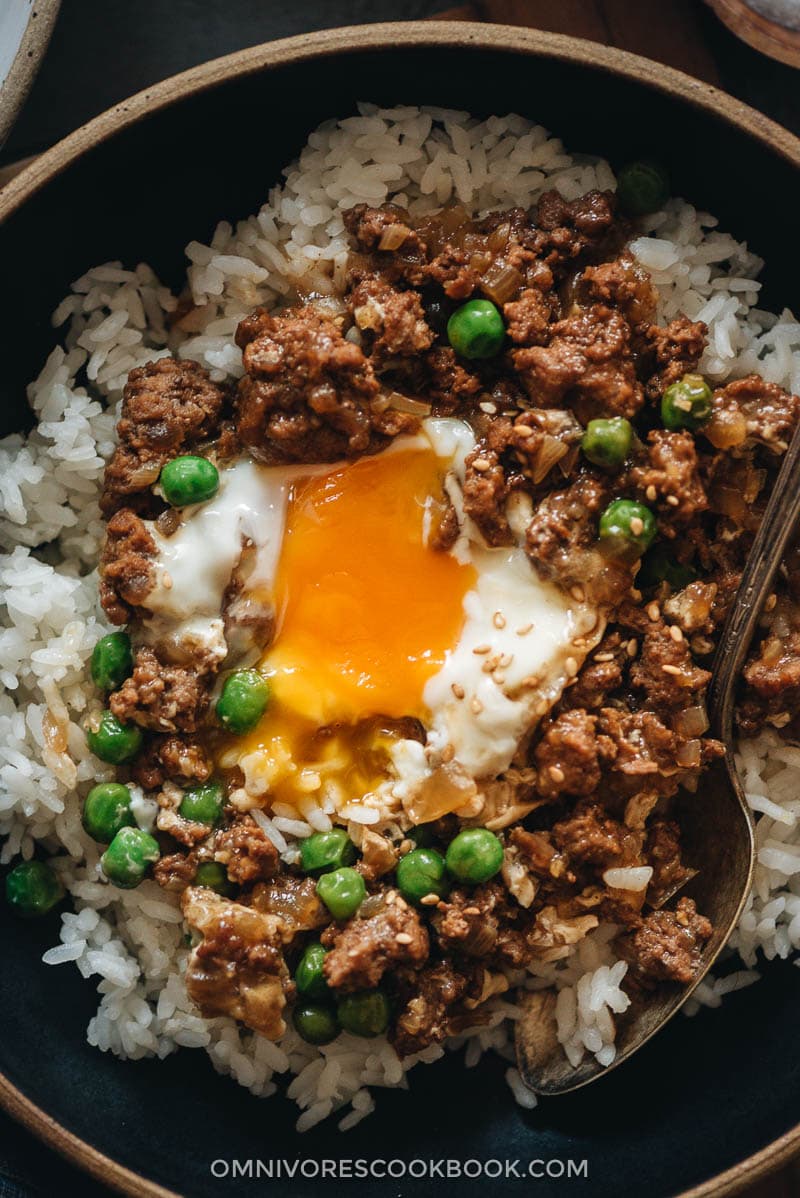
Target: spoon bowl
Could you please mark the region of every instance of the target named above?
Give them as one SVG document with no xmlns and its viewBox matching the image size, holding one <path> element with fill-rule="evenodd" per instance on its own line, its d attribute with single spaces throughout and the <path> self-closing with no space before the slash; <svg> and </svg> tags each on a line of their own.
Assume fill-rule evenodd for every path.
<svg viewBox="0 0 800 1198">
<path fill-rule="evenodd" d="M 710 919 L 714 930 L 703 951 L 700 968 L 690 985 L 664 984 L 652 991 L 632 990 L 630 1007 L 618 1021 L 615 1060 L 611 1066 L 603 1066 L 588 1052 L 577 1068 L 569 1062 L 557 1037 L 555 1014 L 556 993 L 552 990 L 528 992 L 519 999 L 524 1014 L 516 1023 L 516 1049 L 519 1070 L 527 1085 L 541 1095 L 559 1095 L 583 1087 L 622 1063 L 661 1029 L 680 1008 L 711 967 L 739 919 L 751 885 L 753 864 L 753 824 L 729 751 L 703 774 L 697 793 L 681 792 L 675 800 L 675 814 L 683 832 L 683 860 L 698 873 L 680 892 L 694 899 L 698 909 Z"/>
<path fill-rule="evenodd" d="M 725 744 L 725 755 L 703 774 L 696 793 L 680 792 L 674 801 L 675 815 L 682 829 L 683 858 L 697 873 L 682 890 L 712 922 L 714 932 L 702 951 L 700 966 L 689 985 L 664 984 L 651 991 L 632 991 L 630 1007 L 618 1021 L 615 1058 L 611 1066 L 603 1066 L 589 1053 L 576 1068 L 569 1062 L 558 1039 L 555 1014 L 556 995 L 553 990 L 530 992 L 520 998 L 523 1014 L 514 1027 L 518 1067 L 526 1086 L 541 1095 L 563 1094 L 589 1084 L 628 1059 L 675 1015 L 711 968 L 736 925 L 751 889 L 754 865 L 754 823 L 736 768 L 733 753 L 735 692 L 760 613 L 800 516 L 800 428 L 788 448 L 720 638 L 707 695 L 711 734 Z"/>
</svg>

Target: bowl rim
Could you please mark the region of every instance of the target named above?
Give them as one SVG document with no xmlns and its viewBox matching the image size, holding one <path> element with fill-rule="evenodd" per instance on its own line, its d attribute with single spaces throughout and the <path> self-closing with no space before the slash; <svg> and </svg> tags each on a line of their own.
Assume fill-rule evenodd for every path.
<svg viewBox="0 0 800 1198">
<path fill-rule="evenodd" d="M 144 89 L 103 112 L 41 154 L 0 190 L 0 224 L 79 158 L 128 127 L 184 98 L 213 89 L 233 78 L 245 77 L 287 64 L 367 50 L 393 50 L 404 46 L 442 48 L 454 46 L 536 56 L 582 66 L 634 81 L 671 98 L 680 99 L 743 131 L 800 170 L 800 140 L 778 123 L 716 87 L 673 68 L 617 48 L 561 34 L 514 26 L 470 21 L 430 20 L 390 22 L 332 28 L 252 46 L 198 65 Z M 176 1192 L 129 1169 L 65 1128 L 0 1072 L 0 1105 L 37 1137 L 101 1182 L 132 1198 L 181 1198 Z M 728 1198 L 775 1170 L 800 1152 L 800 1124 L 729 1169 L 679 1194 L 675 1198 Z"/>
<path fill-rule="evenodd" d="M 33 0 L 31 9 L 24 32 L 7 74 L 0 87 L 0 146 L 4 142 L 11 131 L 29 93 L 45 54 L 60 10 L 61 0 Z"/>
</svg>

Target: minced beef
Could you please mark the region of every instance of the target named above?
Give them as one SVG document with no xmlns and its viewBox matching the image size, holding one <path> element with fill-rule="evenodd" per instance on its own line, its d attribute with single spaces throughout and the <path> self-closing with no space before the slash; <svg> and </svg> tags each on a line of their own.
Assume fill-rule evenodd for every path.
<svg viewBox="0 0 800 1198">
<path fill-rule="evenodd" d="M 679 900 L 675 910 L 655 910 L 645 917 L 636 931 L 620 938 L 617 943 L 617 950 L 622 958 L 628 962 L 634 980 L 644 986 L 651 986 L 660 982 L 674 982 L 686 984 L 692 981 L 699 966 L 703 947 L 712 934 L 712 926 L 708 919 L 697 913 L 694 901 L 684 897 Z"/>
<path fill-rule="evenodd" d="M 693 322 L 681 315 L 665 326 L 652 325 L 644 331 L 643 357 L 648 367 L 649 377 L 646 384 L 647 397 L 658 401 L 668 386 L 677 381 L 686 373 L 695 372 L 705 348 L 707 328 L 703 322 Z"/>
<path fill-rule="evenodd" d="M 511 350 L 514 366 L 531 400 L 542 406 L 564 406 L 572 409 L 582 424 L 600 416 L 634 417 L 643 404 L 643 390 L 637 378 L 630 340 L 630 327 L 617 310 L 595 303 L 588 309 L 567 317 L 550 326 L 547 343 Z"/>
<path fill-rule="evenodd" d="M 325 977 L 330 987 L 343 992 L 352 992 L 376 987 L 386 971 L 398 967 L 419 967 L 427 960 L 429 953 L 428 934 L 418 915 L 395 890 L 385 896 L 376 913 L 350 920 L 344 926 L 332 925 L 322 934 L 322 943 L 330 949 L 325 958 L 324 969 Z"/>
<path fill-rule="evenodd" d="M 231 881 L 243 885 L 273 877 L 281 867 L 279 854 L 273 843 L 251 816 L 246 815 L 215 833 L 213 845 L 214 859 L 224 865 Z"/>
<path fill-rule="evenodd" d="M 417 420 L 405 413 L 374 404 L 380 388 L 373 367 L 359 347 L 345 339 L 338 325 L 310 306 L 271 314 L 261 308 L 240 323 L 235 339 L 243 352 L 245 374 L 239 385 L 236 413 L 237 432 L 243 445 L 259 460 L 274 464 L 287 461 L 322 462 L 378 451 L 395 435 L 416 431 Z"/>
<path fill-rule="evenodd" d="M 207 371 L 196 362 L 166 357 L 146 364 L 131 371 L 123 392 L 122 412 L 117 428 L 119 443 L 105 471 L 101 508 L 108 517 L 122 507 L 153 511 L 152 485 L 157 481 L 162 466 L 176 456 L 196 449 L 217 434 L 225 400 L 224 390 L 211 381 Z"/>
<path fill-rule="evenodd" d="M 693 436 L 687 432 L 673 432 L 665 430 L 652 430 L 648 436 L 646 460 L 636 461 L 626 476 L 636 497 L 643 502 L 656 506 L 663 518 L 684 524 L 706 510 L 708 502 L 699 471 L 698 457 Z"/>
<path fill-rule="evenodd" d="M 136 652 L 133 673 L 110 698 L 109 705 L 115 716 L 124 723 L 131 722 L 156 732 L 196 732 L 208 707 L 211 680 L 193 668 L 175 665 L 161 660 L 153 649 L 143 645 Z"/>
<path fill-rule="evenodd" d="M 100 565 L 100 597 L 103 608 L 113 624 L 123 625 L 133 618 L 135 610 L 143 605 L 155 584 L 155 570 L 153 559 L 156 550 L 155 541 L 141 518 L 129 509 L 122 509 L 114 514 L 108 521 Z"/>
</svg>

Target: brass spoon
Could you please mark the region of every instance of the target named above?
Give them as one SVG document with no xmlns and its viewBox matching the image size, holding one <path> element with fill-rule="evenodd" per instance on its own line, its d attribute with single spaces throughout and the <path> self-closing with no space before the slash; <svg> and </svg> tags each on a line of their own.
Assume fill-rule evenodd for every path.
<svg viewBox="0 0 800 1198">
<path fill-rule="evenodd" d="M 562 1094 L 585 1086 L 629 1058 L 674 1016 L 709 970 L 738 921 L 752 884 L 754 860 L 753 822 L 734 763 L 732 747 L 735 690 L 763 603 L 771 591 L 773 580 L 800 516 L 800 429 L 787 451 L 718 645 L 707 700 L 712 735 L 726 744 L 725 756 L 703 775 L 697 795 L 682 793 L 677 796 L 677 815 L 683 832 L 684 860 L 699 872 L 682 891 L 696 900 L 698 909 L 710 919 L 715 929 L 703 952 L 701 965 L 693 981 L 686 986 L 664 985 L 651 992 L 632 995 L 631 1007 L 617 1020 L 617 1055 L 612 1065 L 604 1068 L 589 1052 L 576 1068 L 570 1064 L 556 1035 L 554 990 L 523 992 L 519 1001 L 524 1013 L 515 1025 L 516 1053 L 521 1076 L 529 1088 L 541 1095 Z"/>
</svg>

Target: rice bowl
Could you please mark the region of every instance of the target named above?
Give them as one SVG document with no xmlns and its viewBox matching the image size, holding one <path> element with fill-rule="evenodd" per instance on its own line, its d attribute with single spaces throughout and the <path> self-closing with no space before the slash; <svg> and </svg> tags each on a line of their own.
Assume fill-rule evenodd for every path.
<svg viewBox="0 0 800 1198">
<path fill-rule="evenodd" d="M 182 932 L 180 912 L 151 883 L 125 897 L 100 886 L 77 816 L 74 788 L 101 779 L 83 746 L 79 718 L 87 703 L 86 664 L 97 637 L 108 629 L 96 609 L 94 568 L 101 532 L 95 502 L 104 462 L 112 450 L 115 415 L 98 400 L 115 404 L 130 368 L 169 352 L 204 362 L 216 378 L 235 377 L 241 366 L 231 337 L 236 325 L 255 303 L 273 304 L 288 288 L 286 276 L 309 264 L 331 263 L 335 281 L 347 250 L 335 226 L 337 210 L 358 202 L 409 201 L 411 209 L 439 206 L 454 192 L 477 211 L 513 203 L 527 208 L 545 187 L 557 187 L 568 200 L 593 187 L 614 187 L 605 163 L 572 163 L 559 144 L 517 117 L 471 128 L 461 117 L 438 113 L 436 137 L 426 140 L 431 115 L 408 109 L 385 115 L 366 107 L 355 126 L 329 127 L 314 135 L 301 163 L 259 216 L 232 228 L 221 225 L 210 246 L 189 245 L 189 277 L 202 328 L 174 333 L 167 320 L 177 301 L 144 266 L 131 271 L 112 263 L 88 272 L 61 306 L 56 319 L 71 322 L 64 351 L 55 351 L 30 394 L 41 424 L 26 444 L 12 438 L 1 483 L 7 512 L 2 535 L 11 555 L 3 569 L 10 623 L 4 634 L 4 685 L 19 689 L 22 710 L 5 698 L 6 742 L 3 778 L 12 802 L 4 816 L 7 857 L 31 851 L 33 837 L 86 862 L 75 870 L 65 859 L 62 869 L 79 911 L 63 919 L 62 942 L 45 956 L 48 963 L 75 961 L 85 976 L 100 974 L 103 993 L 100 1011 L 89 1027 L 90 1042 L 131 1057 L 166 1054 L 178 1045 L 207 1048 L 215 1065 L 260 1095 L 272 1092 L 274 1072 L 298 1074 L 289 1091 L 303 1109 L 301 1130 L 349 1102 L 346 1127 L 371 1110 L 370 1085 L 398 1085 L 404 1071 L 391 1050 L 344 1039 L 318 1053 L 292 1037 L 279 1046 L 243 1034 L 230 1020 L 209 1027 L 188 1007 L 175 961 Z M 703 370 L 717 381 L 758 368 L 770 381 L 798 389 L 797 326 L 789 315 L 772 322 L 757 312 L 757 259 L 713 229 L 711 221 L 676 200 L 650 222 L 634 251 L 654 275 L 664 320 L 680 310 L 709 324 L 712 338 Z M 701 988 L 697 995 L 714 1005 L 726 991 L 750 982 L 758 946 L 769 955 L 788 956 L 798 945 L 798 900 L 791 887 L 796 811 L 791 803 L 795 751 L 769 737 L 741 747 L 748 791 L 761 819 L 762 856 L 754 899 L 733 942 L 747 967 Z M 620 970 L 599 933 L 566 968 L 541 970 L 530 985 L 561 984 L 561 1038 L 570 1051 L 613 1052 L 600 1012 L 620 1005 Z M 507 1052 L 507 1021 L 514 1019 L 515 1007 L 498 1000 L 490 1025 L 469 1036 L 468 1061 L 488 1047 Z M 481 179 L 479 142 L 508 166 L 506 137 L 512 135 L 524 165 Z M 296 831 L 276 817 L 268 830 L 277 847 L 287 849 Z M 401 129 L 410 159 L 397 179 L 390 160 Z M 33 559 L 26 548 L 57 539 L 60 561 Z M 44 715 L 69 724 L 66 740 L 74 774 Z M 338 168 L 332 194 L 325 193 L 320 159 Z M 370 138 L 359 163 L 342 170 L 358 138 Z M 92 395 L 72 383 L 82 367 L 91 383 Z M 509 1080 L 517 1093 L 529 1099 L 511 1069 Z M 463 169 L 477 157 L 477 182 Z M 437 1047 L 420 1059 L 442 1055 Z"/>
</svg>

